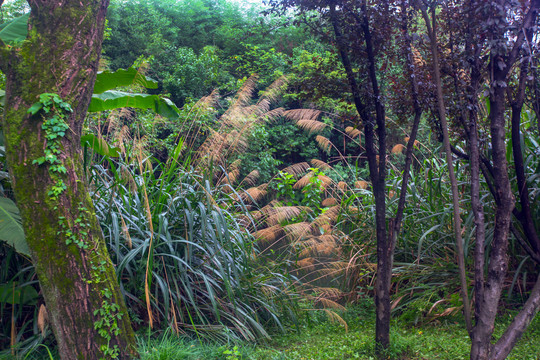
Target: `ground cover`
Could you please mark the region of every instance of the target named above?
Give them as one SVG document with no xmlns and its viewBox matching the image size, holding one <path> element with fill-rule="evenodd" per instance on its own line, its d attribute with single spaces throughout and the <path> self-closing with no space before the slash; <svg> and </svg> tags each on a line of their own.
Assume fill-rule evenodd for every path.
<svg viewBox="0 0 540 360">
<path fill-rule="evenodd" d="M 351 307 L 342 314 L 348 325 L 347 329 L 340 323 L 331 321 L 321 314 L 313 315 L 302 320 L 299 333 L 292 331 L 285 335 L 276 335 L 269 343 L 257 345 L 243 344 L 215 345 L 201 344 L 196 341 L 182 341 L 170 336 L 150 340 L 141 338 L 141 355 L 143 360 L 167 360 L 171 359 L 202 360 L 315 360 L 374 359 L 374 312 L 369 307 L 371 302 L 367 302 L 362 306 Z M 390 360 L 435 359 L 459 360 L 469 358 L 470 344 L 463 322 L 458 316 L 411 326 L 395 320 L 392 325 L 392 346 L 387 355 Z M 540 360 L 540 319 L 537 317 L 509 356 L 509 360 Z M 511 310 L 500 315 L 495 332 L 499 337 L 514 315 Z"/>
</svg>

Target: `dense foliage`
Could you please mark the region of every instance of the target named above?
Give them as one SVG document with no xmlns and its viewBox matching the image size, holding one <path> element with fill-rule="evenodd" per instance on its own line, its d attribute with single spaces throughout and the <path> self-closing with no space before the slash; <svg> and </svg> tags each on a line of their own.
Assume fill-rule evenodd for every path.
<svg viewBox="0 0 540 360">
<path fill-rule="evenodd" d="M 85 133 L 97 142 L 85 144 L 84 165 L 94 204 L 134 327 L 166 332 L 162 340 L 149 340 L 140 347 L 144 358 L 146 347 L 168 345 L 172 333 L 184 335 L 182 351 L 199 357 L 192 339 L 216 341 L 220 344 L 268 339 L 279 331 L 301 330 L 303 321 L 324 322 L 323 317 L 345 327 L 356 321 L 343 308 L 374 297 L 378 266 L 377 214 L 383 201 L 382 225 L 395 240 L 390 272 L 391 315 L 403 326 L 422 327 L 448 319 L 461 323 L 464 301 L 458 258 L 463 256 L 467 282 L 478 288 L 478 240 L 483 236 L 482 250 L 488 268 L 491 254 L 499 252 L 496 227 L 501 201 L 493 162 L 492 129 L 493 81 L 485 69 L 468 64 L 461 58 L 469 54 L 455 42 L 470 40 L 454 7 L 440 8 L 434 2 L 428 12 L 438 23 L 441 78 L 438 85 L 430 69 L 434 58 L 421 5 L 389 2 L 344 1 L 342 9 L 326 2 L 271 1 L 272 8 L 223 0 L 113 0 L 110 7 L 101 70 L 127 69 L 138 74 L 121 95 L 129 102 L 131 91 L 157 95 L 155 105 L 94 112 L 86 116 Z M 538 256 L 531 233 L 540 233 L 540 130 L 537 100 L 537 37 L 533 37 L 530 62 L 523 61 L 508 77 L 508 97 L 516 100 L 504 105 L 504 123 L 512 124 L 502 136 L 513 198 L 519 199 L 511 220 L 500 310 L 515 315 L 537 288 Z M 33 266 L 25 254 L 2 242 L 0 246 L 0 348 L 21 357 L 40 344 L 55 347 Z M 0 173 L 2 222 L 21 228 L 4 159 Z M 463 252 L 456 245 L 453 218 L 452 185 L 447 175 L 450 167 L 456 171 Z M 406 343 L 411 339 L 400 333 L 397 344 L 384 351 L 392 357 L 417 358 L 433 355 Z M 446 101 L 453 156 L 449 162 L 444 153 L 440 101 Z M 241 359 L 241 352 L 229 345 L 218 345 L 205 356 L 228 359 Z M 378 347 L 346 343 L 342 354 L 382 355 Z M 4 23 L 26 11 L 21 1 L 2 7 Z M 9 229 L 0 225 L 0 240 L 16 243 Z M 477 154 L 470 152 L 474 126 L 478 127 Z M 448 351 L 461 357 L 469 340 Z M 468 92 L 477 85 L 474 101 Z M 526 16 L 517 10 L 516 22 Z M 444 92 L 437 98 L 437 85 Z M 253 350 L 253 358 L 264 356 Z"/>
</svg>

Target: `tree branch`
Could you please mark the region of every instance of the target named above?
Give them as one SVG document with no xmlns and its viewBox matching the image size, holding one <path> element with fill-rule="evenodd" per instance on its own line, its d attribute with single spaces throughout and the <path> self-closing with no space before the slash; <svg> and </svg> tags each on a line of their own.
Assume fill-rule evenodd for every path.
<svg viewBox="0 0 540 360">
<path fill-rule="evenodd" d="M 415 116 L 413 122 L 410 137 L 407 145 L 405 163 L 403 173 L 403 178 L 398 205 L 393 225 L 390 229 L 391 233 L 390 240 L 390 246 L 394 250 L 401 227 L 401 224 L 405 207 L 406 197 L 410 170 L 415 141 L 417 136 L 421 116 L 423 112 L 418 99 L 418 85 L 414 71 L 415 67 L 412 60 L 412 43 L 408 28 L 407 9 L 407 4 L 404 0 L 403 4 L 404 10 L 403 12 L 402 27 L 406 47 L 404 53 L 406 66 L 409 70 L 409 75 L 414 112 Z"/>
<path fill-rule="evenodd" d="M 525 234 L 533 251 L 537 254 L 540 254 L 540 240 L 535 228 L 531 208 L 529 196 L 530 196 L 525 174 L 525 169 L 520 138 L 521 134 L 520 130 L 521 116 L 525 96 L 526 78 L 528 74 L 529 63 L 523 62 L 520 68 L 520 74 L 516 97 L 511 102 L 511 130 L 514 164 L 519 195 L 519 200 L 521 207 L 520 216 L 517 217 L 521 223 Z M 529 41 L 532 37 L 532 33 L 529 28 L 527 32 L 527 37 Z"/>
<path fill-rule="evenodd" d="M 540 308 L 540 276 L 539 276 L 529 297 L 522 309 L 512 322 L 505 332 L 493 347 L 491 354 L 491 359 L 496 360 L 504 360 L 520 338 Z"/>
<path fill-rule="evenodd" d="M 538 9 L 540 6 L 540 0 L 532 0 L 531 3 L 530 8 L 525 17 L 522 25 L 519 29 L 516 40 L 512 49 L 509 55 L 506 60 L 506 66 L 505 71 L 508 73 L 515 61 L 523 44 L 526 39 L 526 31 L 522 30 L 529 30 L 534 24 L 536 20 Z"/>
</svg>

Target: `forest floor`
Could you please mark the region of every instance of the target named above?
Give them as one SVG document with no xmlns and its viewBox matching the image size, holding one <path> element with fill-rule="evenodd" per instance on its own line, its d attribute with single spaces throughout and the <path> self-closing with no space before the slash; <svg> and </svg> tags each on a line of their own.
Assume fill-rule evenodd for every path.
<svg viewBox="0 0 540 360">
<path fill-rule="evenodd" d="M 326 360 L 361 359 L 374 359 L 374 315 L 372 303 L 367 303 L 362 306 L 353 307 L 342 313 L 342 317 L 347 323 L 347 328 L 339 322 L 332 322 L 322 315 L 317 315 L 301 321 L 300 332 L 292 331 L 285 335 L 275 335 L 269 343 L 259 345 L 231 344 L 227 346 L 209 345 L 191 341 L 179 342 L 177 338 L 165 337 L 141 343 L 141 360 L 167 360 L 171 359 L 208 360 L 214 359 L 219 360 Z M 444 318 L 415 325 L 406 325 L 395 320 L 392 327 L 392 345 L 387 358 L 391 360 L 430 359 L 441 359 L 456 360 L 469 358 L 470 342 L 460 314 L 453 317 Z M 540 360 L 540 318 L 538 315 L 508 358 L 516 360 Z M 515 313 L 510 310 L 499 317 L 496 327 L 496 335 L 501 335 Z"/>
<path fill-rule="evenodd" d="M 367 300 L 338 314 L 347 326 L 340 321 L 333 321 L 322 311 L 305 310 L 306 318 L 301 318 L 297 327 L 284 334 L 274 334 L 271 340 L 258 344 L 246 343 L 214 344 L 173 335 L 168 331 L 158 336 L 139 333 L 139 349 L 141 360 L 315 360 L 374 359 L 374 340 L 375 316 L 372 302 Z M 446 317 L 435 320 L 418 322 L 416 325 L 406 324 L 403 320 L 395 319 L 392 324 L 391 335 L 392 346 L 387 355 L 387 360 L 457 360 L 469 358 L 470 340 L 465 329 L 461 314 L 457 314 L 452 317 Z M 536 316 L 529 328 L 507 359 L 511 360 L 540 360 L 540 316 Z M 53 344 L 51 347 L 41 346 L 22 357 L 26 360 L 58 360 Z M 517 312 L 511 310 L 507 310 L 498 317 L 494 336 L 500 336 Z M 19 359 L 10 356 L 0 355 L 0 360 L 8 360 Z"/>
</svg>

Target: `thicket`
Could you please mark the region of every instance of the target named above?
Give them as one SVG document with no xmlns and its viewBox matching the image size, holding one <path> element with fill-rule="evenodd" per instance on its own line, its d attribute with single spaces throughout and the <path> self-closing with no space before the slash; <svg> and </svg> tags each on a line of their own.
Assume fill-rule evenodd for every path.
<svg viewBox="0 0 540 360">
<path fill-rule="evenodd" d="M 320 18 L 293 25 L 289 16 L 260 15 L 261 7 L 244 7 L 228 1 L 166 1 L 142 0 L 135 2 L 113 1 L 109 11 L 103 71 L 136 66 L 141 75 L 157 79 L 160 87 L 146 91 L 168 97 L 180 108 L 177 118 L 164 118 L 151 111 L 131 109 L 107 111 L 87 116 L 86 132 L 99 138 L 103 148 L 87 148 L 85 168 L 97 212 L 135 329 L 165 329 L 196 338 L 225 342 L 233 340 L 260 340 L 279 330 L 297 330 L 297 319 L 318 309 L 335 321 L 346 324 L 336 309 L 374 295 L 376 268 L 375 200 L 366 157 L 365 140 L 341 58 L 324 32 L 314 34 L 309 30 Z M 393 316 L 412 326 L 462 314 L 463 308 L 452 226 L 452 198 L 438 120 L 432 111 L 421 118 L 413 152 L 401 233 L 396 246 L 391 288 Z M 41 342 L 53 346 L 40 289 L 29 259 L 4 243 L 0 243 L 0 348 L 23 355 Z M 382 85 L 391 109 L 387 112 L 386 179 L 385 193 L 386 215 L 391 218 L 398 207 L 405 154 L 410 135 L 408 100 L 402 97 L 404 64 L 398 64 L 399 50 L 393 48 L 379 64 L 395 81 Z M 475 224 L 470 195 L 470 164 L 463 135 L 457 127 L 451 130 L 459 192 L 465 264 L 471 282 L 474 269 Z M 540 165 L 538 117 L 531 97 L 521 115 L 520 138 L 533 219 L 540 219 L 539 182 Z M 510 261 L 502 307 L 519 308 L 535 283 L 539 267 L 519 242 L 519 235 L 510 237 Z M 496 202 L 490 182 L 481 178 L 479 192 L 485 214 L 487 255 L 491 252 Z M 20 226 L 7 174 L 2 172 L 2 210 L 12 227 Z M 431 56 L 424 42 L 413 53 L 415 66 L 426 68 Z M 489 102 L 483 97 L 478 117 L 489 118 Z M 433 89 L 427 88 L 424 101 L 427 108 L 434 109 Z M 2 228 L 0 239 L 13 243 L 11 228 Z M 508 162 L 512 164 L 512 135 L 507 132 Z M 145 91 L 135 83 L 126 90 Z M 8 18 L 19 14 L 15 7 Z M 514 195 L 520 193 L 514 180 Z M 517 177 L 511 165 L 511 178 Z"/>
</svg>

